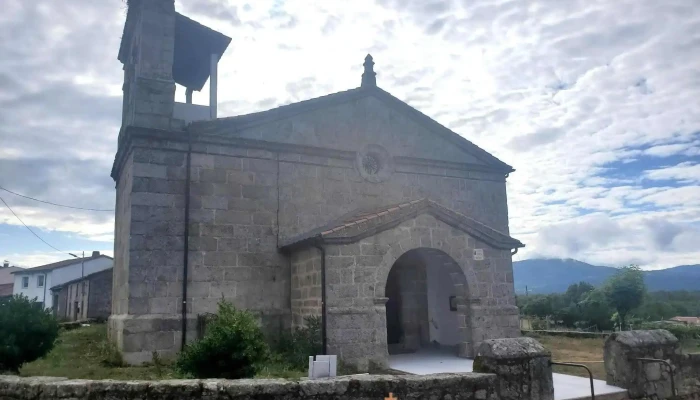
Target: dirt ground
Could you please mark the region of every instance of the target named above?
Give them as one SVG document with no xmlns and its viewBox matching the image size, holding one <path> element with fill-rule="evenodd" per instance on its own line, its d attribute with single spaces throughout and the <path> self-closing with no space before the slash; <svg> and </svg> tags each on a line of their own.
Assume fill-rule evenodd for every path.
<svg viewBox="0 0 700 400">
<path fill-rule="evenodd" d="M 583 364 L 590 368 L 593 373 L 595 379 L 605 380 L 605 370 L 603 362 L 603 348 L 605 339 L 601 338 L 590 339 L 586 338 L 575 338 L 559 336 L 550 336 L 543 335 L 534 337 L 552 352 L 552 361 L 569 362 Z M 585 377 L 588 377 L 588 373 L 583 368 L 554 366 L 554 372 Z"/>
</svg>

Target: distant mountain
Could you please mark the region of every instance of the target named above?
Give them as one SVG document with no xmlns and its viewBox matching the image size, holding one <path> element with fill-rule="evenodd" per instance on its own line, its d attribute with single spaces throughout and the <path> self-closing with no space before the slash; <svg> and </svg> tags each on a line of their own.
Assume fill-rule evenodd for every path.
<svg viewBox="0 0 700 400">
<path fill-rule="evenodd" d="M 516 293 L 520 294 L 525 293 L 527 285 L 528 293 L 541 294 L 563 292 L 572 284 L 584 281 L 596 286 L 600 285 L 616 272 L 616 268 L 601 266 L 596 266 L 572 259 L 532 259 L 514 262 L 514 280 Z M 700 290 L 700 265 L 685 265 L 661 270 L 645 271 L 645 280 L 648 290 L 653 291 Z"/>
</svg>

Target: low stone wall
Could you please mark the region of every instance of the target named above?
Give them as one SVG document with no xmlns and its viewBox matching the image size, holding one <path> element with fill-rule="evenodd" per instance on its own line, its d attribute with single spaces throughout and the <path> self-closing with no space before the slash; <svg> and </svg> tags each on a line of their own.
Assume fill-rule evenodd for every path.
<svg viewBox="0 0 700 400">
<path fill-rule="evenodd" d="M 661 330 L 615 332 L 606 341 L 604 349 L 604 357 L 607 383 L 628 389 L 629 397 L 633 399 L 654 395 L 660 398 L 667 398 L 672 397 L 670 372 L 665 365 L 657 362 L 647 362 L 638 360 L 641 358 L 665 360 L 676 366 L 680 365 L 679 361 L 681 356 L 678 339 L 668 331 Z"/>
<path fill-rule="evenodd" d="M 0 400 L 68 400 L 99 399 L 122 400 L 198 400 L 298 399 L 381 400 L 392 394 L 395 399 L 406 399 L 499 400 L 496 391 L 496 375 L 466 373 L 462 374 L 441 374 L 420 376 L 364 375 L 347 376 L 329 379 L 297 381 L 259 379 L 247 380 L 177 380 L 155 381 L 70 380 L 61 378 L 0 376 Z"/>
<path fill-rule="evenodd" d="M 599 332 L 566 331 L 548 330 L 520 330 L 523 335 L 535 337 L 540 336 L 559 336 L 577 338 L 602 338 L 604 339 L 611 335 L 611 333 Z"/>
<path fill-rule="evenodd" d="M 658 399 L 693 399 L 700 398 L 700 354 L 686 354 L 682 352 L 677 338 L 667 330 L 642 330 L 613 333 L 606 341 L 604 355 L 607 383 L 628 389 L 629 397 L 633 399 L 651 398 Z M 666 364 L 648 360 L 639 360 L 639 358 L 664 360 L 672 365 L 672 372 Z M 672 393 L 671 374 L 673 375 L 676 393 Z"/>
<path fill-rule="evenodd" d="M 690 354 L 684 354 L 681 360 L 680 372 L 682 379 L 682 384 L 684 392 L 689 393 L 694 393 L 697 395 L 697 399 L 700 399 L 700 353 L 692 353 Z"/>
<path fill-rule="evenodd" d="M 533 338 L 523 337 L 519 338 L 513 338 L 486 340 L 478 347 L 476 357 L 474 361 L 474 372 L 491 373 L 497 375 L 497 396 L 503 400 L 554 400 L 553 380 L 551 362 L 551 353 Z"/>
</svg>

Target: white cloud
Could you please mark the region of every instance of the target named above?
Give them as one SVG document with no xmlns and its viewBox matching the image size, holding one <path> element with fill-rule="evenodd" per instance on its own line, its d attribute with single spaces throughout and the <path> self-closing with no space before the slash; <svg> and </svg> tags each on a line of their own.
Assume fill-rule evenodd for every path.
<svg viewBox="0 0 700 400">
<path fill-rule="evenodd" d="M 626 0 L 604 2 L 539 0 L 531 2 L 508 0 L 463 2 L 408 0 L 331 0 L 312 4 L 306 0 L 216 1 L 176 1 L 177 9 L 233 38 L 220 66 L 220 112 L 226 116 L 246 113 L 358 86 L 364 54 L 371 52 L 375 58 L 378 84 L 512 165 L 518 170 L 507 179 L 512 233 L 528 245 L 517 256 L 559 256 L 606 264 L 640 261 L 648 268 L 700 262 L 700 255 L 690 245 L 700 223 L 700 190 L 696 158 L 700 153 L 700 57 L 700 10 L 688 1 L 643 2 Z M 119 121 L 121 67 L 116 58 L 125 5 L 118 0 L 61 5 L 45 0 L 32 2 L 10 0 L 0 18 L 0 35 L 15 38 L 0 47 L 5 59 L 0 72 L 0 106 L 12 108 L 1 113 L 3 145 L 0 151 L 0 177 L 13 170 L 12 187 L 68 203 L 113 208 L 113 183 L 108 176 L 114 153 Z M 112 229 L 111 219 L 98 214 L 67 214 L 53 208 L 22 202 L 20 210 L 33 225 L 101 238 Z M 652 240 L 657 229 L 668 233 L 647 219 L 685 227 L 672 238 Z M 37 179 L 26 179 L 30 165 L 38 168 Z M 207 103 L 207 90 L 194 96 L 195 102 Z M 13 222 L 6 212 L 0 209 L 0 221 Z M 647 172 L 642 166 L 647 159 L 655 161 Z M 664 158 L 674 156 L 673 162 L 662 168 Z M 661 251 L 652 245 L 670 240 Z"/>
<path fill-rule="evenodd" d="M 693 183 L 700 183 L 700 164 L 689 162 L 685 162 L 677 165 L 658 169 L 649 170 L 645 171 L 644 175 L 647 179 L 654 180 L 671 180 L 686 184 Z"/>
<path fill-rule="evenodd" d="M 3 259 L 11 260 L 11 265 L 26 268 L 31 268 L 51 263 L 69 259 L 72 258 L 66 253 L 72 253 L 82 257 L 82 250 L 72 250 L 65 253 L 53 252 L 39 252 L 17 253 L 10 253 Z M 102 254 L 113 257 L 113 249 L 94 249 Z M 86 252 L 86 257 L 90 257 L 91 253 Z"/>
</svg>

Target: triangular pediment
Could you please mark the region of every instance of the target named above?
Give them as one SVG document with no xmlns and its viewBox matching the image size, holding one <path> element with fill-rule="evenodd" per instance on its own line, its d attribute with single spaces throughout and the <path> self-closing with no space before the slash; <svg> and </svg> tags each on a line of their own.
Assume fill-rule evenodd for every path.
<svg viewBox="0 0 700 400">
<path fill-rule="evenodd" d="M 360 150 L 352 147 L 373 142 L 393 150 L 393 155 L 421 159 L 431 159 L 476 165 L 495 171 L 506 173 L 512 172 L 513 168 L 468 140 L 437 122 L 384 90 L 373 86 L 353 89 L 279 107 L 269 110 L 252 114 L 193 123 L 190 127 L 191 131 L 198 134 L 210 134 L 310 146 L 329 147 L 338 150 Z"/>
<path fill-rule="evenodd" d="M 371 210 L 357 210 L 327 224 L 312 230 L 289 241 L 281 246 L 282 250 L 287 250 L 315 244 L 342 244 L 353 243 L 395 227 L 408 220 L 415 218 L 423 214 L 430 214 L 438 220 L 483 242 L 496 249 L 514 249 L 524 247 L 524 244 L 506 234 L 496 230 L 465 215 L 445 207 L 429 199 L 425 198 L 404 203 L 387 206 Z"/>
</svg>

